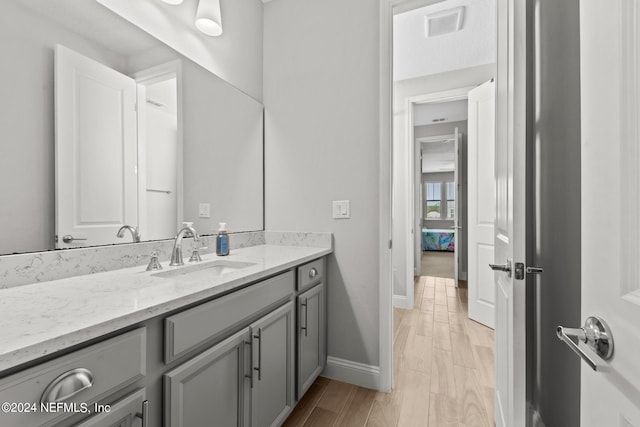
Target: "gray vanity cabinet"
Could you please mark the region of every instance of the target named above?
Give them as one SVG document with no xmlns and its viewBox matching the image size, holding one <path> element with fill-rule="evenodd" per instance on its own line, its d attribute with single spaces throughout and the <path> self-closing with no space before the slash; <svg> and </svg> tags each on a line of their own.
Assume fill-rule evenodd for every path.
<svg viewBox="0 0 640 427">
<path fill-rule="evenodd" d="M 326 362 L 325 336 L 325 286 L 323 282 L 300 294 L 297 298 L 298 327 L 297 332 L 298 361 L 297 366 L 297 398 L 300 399 L 323 370 Z"/>
<path fill-rule="evenodd" d="M 253 361 L 252 365 L 253 377 L 253 386 L 251 390 L 252 420 L 251 427 L 268 427 L 281 425 L 293 408 L 294 402 L 294 308 L 293 301 L 288 303 L 253 323 L 250 328 L 253 342 Z"/>
<path fill-rule="evenodd" d="M 74 427 L 123 427 L 139 425 L 146 426 L 147 408 L 148 402 L 145 398 L 145 390 L 141 389 L 133 393 L 109 406 L 108 411 L 103 411 L 78 424 Z"/>
<path fill-rule="evenodd" d="M 249 327 L 241 331 L 207 350 L 164 375 L 165 405 L 165 427 L 199 427 L 213 425 L 223 427 L 249 427 L 249 391 L 250 351 L 246 348 L 250 343 L 251 336 Z"/>
</svg>

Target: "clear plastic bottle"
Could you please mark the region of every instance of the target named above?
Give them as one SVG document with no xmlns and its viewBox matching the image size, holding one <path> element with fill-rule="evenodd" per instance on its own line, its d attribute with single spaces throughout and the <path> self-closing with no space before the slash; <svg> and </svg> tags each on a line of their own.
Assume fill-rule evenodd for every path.
<svg viewBox="0 0 640 427">
<path fill-rule="evenodd" d="M 224 256 L 229 255 L 229 239 L 228 232 L 226 228 L 226 223 L 219 223 L 220 229 L 219 227 L 218 234 L 216 240 L 216 254 L 219 256 Z"/>
</svg>

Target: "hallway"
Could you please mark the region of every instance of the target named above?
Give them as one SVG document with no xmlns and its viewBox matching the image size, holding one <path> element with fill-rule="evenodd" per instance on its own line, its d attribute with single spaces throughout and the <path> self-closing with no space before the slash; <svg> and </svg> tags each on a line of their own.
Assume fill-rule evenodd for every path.
<svg viewBox="0 0 640 427">
<path fill-rule="evenodd" d="M 467 288 L 455 288 L 453 279 L 422 276 L 415 279 L 415 304 L 412 310 L 394 309 L 394 390 L 390 393 L 381 393 L 321 377 L 314 384 L 289 417 L 283 426 L 326 427 L 332 426 L 409 427 L 471 426 L 493 426 L 493 416 L 494 374 L 493 359 L 494 331 L 467 318 Z"/>
</svg>

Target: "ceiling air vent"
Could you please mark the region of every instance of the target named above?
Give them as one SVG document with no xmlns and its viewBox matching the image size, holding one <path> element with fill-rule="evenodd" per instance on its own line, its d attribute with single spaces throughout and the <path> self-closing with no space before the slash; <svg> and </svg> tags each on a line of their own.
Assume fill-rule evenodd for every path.
<svg viewBox="0 0 640 427">
<path fill-rule="evenodd" d="M 459 31 L 462 29 L 464 16 L 464 6 L 433 13 L 425 16 L 425 36 L 428 38 L 446 34 Z"/>
</svg>

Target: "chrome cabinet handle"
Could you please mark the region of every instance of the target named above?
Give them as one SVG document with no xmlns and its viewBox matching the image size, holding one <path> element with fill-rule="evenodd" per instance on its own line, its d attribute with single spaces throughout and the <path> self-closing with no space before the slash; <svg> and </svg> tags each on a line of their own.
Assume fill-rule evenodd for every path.
<svg viewBox="0 0 640 427">
<path fill-rule="evenodd" d="M 301 306 L 304 307 L 305 311 L 304 320 L 304 327 L 301 326 L 300 330 L 304 330 L 305 336 L 306 338 L 308 335 L 308 327 L 307 329 L 308 321 L 308 298 L 305 298 L 303 303 L 301 303 Z"/>
<path fill-rule="evenodd" d="M 258 340 L 258 367 L 254 367 L 253 369 L 258 372 L 258 381 L 261 381 L 261 368 L 262 354 L 261 350 L 262 344 L 261 345 L 262 328 L 258 328 L 258 335 L 253 335 L 253 338 Z"/>
<path fill-rule="evenodd" d="M 53 380 L 45 389 L 41 397 L 41 403 L 45 404 L 55 402 L 60 402 L 66 400 L 91 387 L 94 383 L 94 376 L 90 370 L 83 368 L 78 368 L 64 373 Z"/>
<path fill-rule="evenodd" d="M 316 277 L 318 274 L 318 270 L 314 267 L 310 269 L 309 273 L 309 277 L 312 278 Z"/>
<path fill-rule="evenodd" d="M 249 350 L 250 358 L 250 364 L 249 362 L 250 367 L 253 367 L 253 350 L 252 343 L 248 341 L 244 341 L 244 345 L 250 347 L 250 352 Z M 251 371 L 249 374 L 245 374 L 245 378 L 249 378 L 250 380 L 250 387 L 252 388 L 254 387 L 253 374 Z"/>
<path fill-rule="evenodd" d="M 510 276 L 511 278 L 512 264 L 511 260 L 507 259 L 507 262 L 504 264 L 489 264 L 489 266 L 492 270 L 497 271 L 507 272 L 509 278 Z"/>
<path fill-rule="evenodd" d="M 141 427 L 148 427 L 148 400 L 146 400 L 142 402 L 142 408 L 141 412 L 136 413 L 136 417 L 141 419 Z"/>
<path fill-rule="evenodd" d="M 559 339 L 564 342 L 595 371 L 597 371 L 597 365 L 590 356 L 583 351 L 571 338 L 573 337 L 587 344 L 591 350 L 604 360 L 610 359 L 613 355 L 613 338 L 610 329 L 604 320 L 595 316 L 591 316 L 586 319 L 585 325 L 581 328 L 566 328 L 560 325 L 556 329 L 556 333 Z"/>
<path fill-rule="evenodd" d="M 85 238 L 76 238 L 71 235 L 64 235 L 62 239 L 64 243 L 71 243 L 74 241 L 85 241 L 89 239 Z"/>
</svg>

